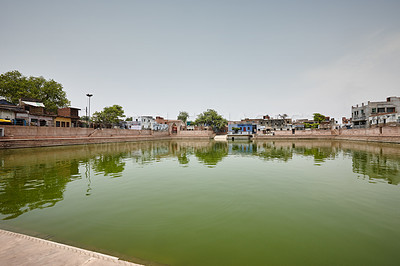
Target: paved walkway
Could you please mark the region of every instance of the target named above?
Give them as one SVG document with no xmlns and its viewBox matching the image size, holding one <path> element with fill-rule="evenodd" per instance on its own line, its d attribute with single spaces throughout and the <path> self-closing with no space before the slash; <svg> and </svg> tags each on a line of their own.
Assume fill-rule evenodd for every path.
<svg viewBox="0 0 400 266">
<path fill-rule="evenodd" d="M 107 265 L 120 265 L 133 266 L 138 264 L 122 261 L 115 257 L 70 246 L 25 235 L 11 232 L 0 229 L 0 265 L 16 266 L 25 265 L 33 266 L 52 265 L 78 266 L 83 265 L 87 266 L 94 265 L 104 266 Z"/>
</svg>

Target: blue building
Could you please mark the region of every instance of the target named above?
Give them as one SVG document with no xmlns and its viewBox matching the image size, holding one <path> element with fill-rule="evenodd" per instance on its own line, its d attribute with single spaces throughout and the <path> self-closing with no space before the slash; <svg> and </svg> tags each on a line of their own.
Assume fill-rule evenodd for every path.
<svg viewBox="0 0 400 266">
<path fill-rule="evenodd" d="M 249 124 L 231 124 L 229 125 L 228 126 L 228 134 L 255 134 L 257 130 L 257 125 Z M 232 128 L 235 128 L 239 130 L 235 130 Z"/>
</svg>

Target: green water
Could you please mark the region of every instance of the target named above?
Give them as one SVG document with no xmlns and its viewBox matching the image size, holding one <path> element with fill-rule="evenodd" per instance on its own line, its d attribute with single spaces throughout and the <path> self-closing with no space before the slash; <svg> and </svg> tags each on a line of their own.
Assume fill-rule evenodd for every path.
<svg viewBox="0 0 400 266">
<path fill-rule="evenodd" d="M 117 256 L 130 261 L 148 264 L 189 265 L 398 265 L 400 260 L 400 145 L 316 141 L 235 143 L 199 141 L 162 141 L 11 150 L 0 150 L 0 228 L 28 234 Z"/>
</svg>

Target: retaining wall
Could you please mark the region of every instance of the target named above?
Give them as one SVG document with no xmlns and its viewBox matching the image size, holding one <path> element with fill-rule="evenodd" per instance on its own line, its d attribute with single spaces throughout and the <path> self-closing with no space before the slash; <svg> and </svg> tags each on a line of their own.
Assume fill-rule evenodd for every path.
<svg viewBox="0 0 400 266">
<path fill-rule="evenodd" d="M 274 131 L 275 135 L 278 136 L 292 136 L 290 135 L 299 136 L 330 136 L 332 135 L 331 130 L 296 130 L 294 135 L 292 131 L 293 130 L 284 130 L 282 131 Z"/>
<path fill-rule="evenodd" d="M 118 142 L 126 142 L 150 140 L 175 139 L 188 139 L 192 138 L 199 139 L 209 139 L 214 137 L 214 133 L 211 131 L 180 131 L 176 134 L 171 135 L 166 131 L 137 130 L 119 129 L 102 129 L 80 128 L 67 128 L 47 127 L 25 126 L 10 126 L 0 126 L 0 128 L 4 128 L 5 137 L 0 137 L 0 148 L 12 148 L 35 147 L 71 145 L 86 144 L 103 143 Z"/>
<path fill-rule="evenodd" d="M 376 128 L 360 129 L 319 130 L 318 129 L 310 130 L 296 130 L 294 135 L 292 131 L 275 131 L 275 135 L 267 135 L 257 134 L 254 139 L 332 139 L 357 141 L 376 142 L 400 143 L 400 127 L 387 126 L 387 127 Z"/>
<path fill-rule="evenodd" d="M 16 148 L 27 147 L 50 146 L 69 145 L 93 143 L 125 142 L 132 141 L 164 139 L 210 139 L 215 136 L 214 132 L 205 130 L 201 131 L 180 131 L 176 134 L 170 134 L 164 131 L 162 132 L 147 130 L 109 129 L 73 128 L 42 127 L 28 126 L 11 126 L 5 125 L 0 127 L 4 129 L 5 136 L 0 138 L 0 148 Z M 263 135 L 257 134 L 253 139 L 332 139 L 377 142 L 400 143 L 400 127 L 394 127 L 389 126 L 380 128 L 358 129 L 322 130 L 299 130 L 292 134 L 292 131 L 276 131 L 274 135 Z"/>
<path fill-rule="evenodd" d="M 172 135 L 173 137 L 180 138 L 212 138 L 216 135 L 215 134 L 213 131 L 203 130 L 189 131 L 191 130 L 186 131 L 184 130 L 180 130 L 176 135 Z"/>
<path fill-rule="evenodd" d="M 83 137 L 102 137 L 125 136 L 133 136 L 152 135 L 156 132 L 152 132 L 151 130 L 143 130 L 139 131 L 137 130 L 115 129 L 104 129 L 82 128 L 72 128 L 50 127 L 23 126 L 22 126 L 0 126 L 0 128 L 4 128 L 5 135 L 3 138 L 7 139 L 8 138 L 60 138 L 60 137 L 65 138 L 72 137 L 70 138 Z M 168 134 L 168 132 L 157 132 L 162 134 L 163 135 Z"/>
</svg>

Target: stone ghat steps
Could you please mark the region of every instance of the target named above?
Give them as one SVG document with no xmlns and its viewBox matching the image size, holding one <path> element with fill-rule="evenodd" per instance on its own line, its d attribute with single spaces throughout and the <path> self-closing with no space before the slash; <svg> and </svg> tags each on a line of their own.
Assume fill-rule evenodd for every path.
<svg viewBox="0 0 400 266">
<path fill-rule="evenodd" d="M 66 245 L 25 235 L 3 230 L 0 229 L 0 265 L 17 266 L 30 265 L 28 266 L 56 265 L 75 266 L 86 265 L 84 266 L 97 265 L 101 266 L 110 265 L 123 265 L 130 266 L 141 265 L 125 261 L 120 260 L 116 257 L 103 254 Z"/>
</svg>

